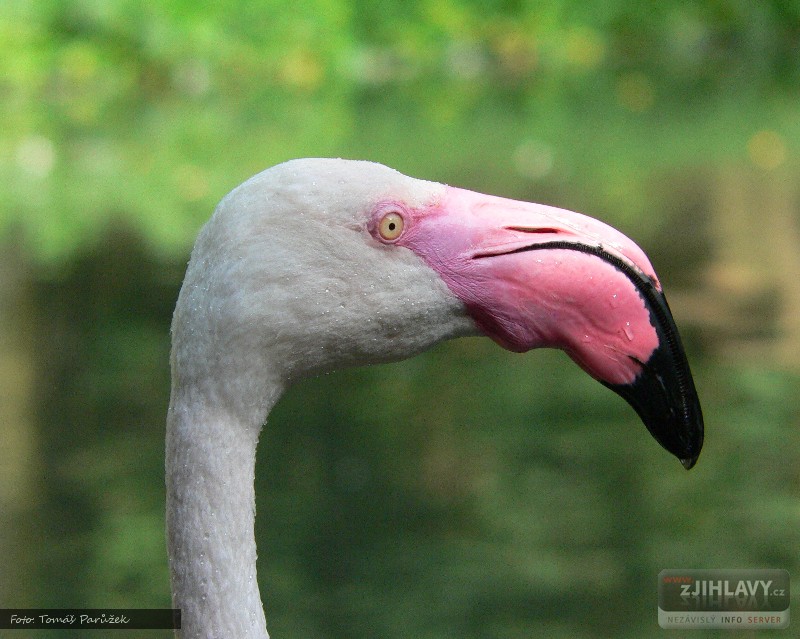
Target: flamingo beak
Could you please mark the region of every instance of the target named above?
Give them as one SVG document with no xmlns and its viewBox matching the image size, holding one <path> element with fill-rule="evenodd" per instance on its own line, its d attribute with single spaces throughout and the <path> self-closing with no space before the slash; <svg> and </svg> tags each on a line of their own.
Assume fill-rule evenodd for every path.
<svg viewBox="0 0 800 639">
<path fill-rule="evenodd" d="M 703 443 L 703 417 L 687 358 L 675 323 L 660 284 L 647 257 L 633 241 L 611 227 L 588 216 L 546 206 L 508 200 L 448 187 L 445 197 L 435 205 L 413 213 L 407 232 L 397 243 L 409 247 L 440 275 L 454 294 L 460 298 L 480 329 L 502 346 L 517 353 L 544 346 L 562 349 L 584 370 L 625 399 L 632 406 L 654 438 L 689 470 L 695 464 Z"/>
</svg>

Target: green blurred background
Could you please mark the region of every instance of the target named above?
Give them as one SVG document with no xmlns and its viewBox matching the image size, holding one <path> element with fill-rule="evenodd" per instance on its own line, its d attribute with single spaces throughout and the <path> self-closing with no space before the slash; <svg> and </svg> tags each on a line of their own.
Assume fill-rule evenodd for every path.
<svg viewBox="0 0 800 639">
<path fill-rule="evenodd" d="M 426 0 L 369 2 L 340 0 L 251 1 L 4 0 L 0 13 L 0 607 L 169 607 L 163 521 L 163 435 L 169 388 L 169 321 L 193 238 L 221 196 L 251 174 L 294 156 L 341 156 L 377 160 L 409 174 L 477 190 L 580 210 L 616 225 L 646 248 L 660 274 L 685 340 L 706 416 L 707 444 L 696 468 L 688 473 L 652 440 L 629 407 L 556 352 L 508 354 L 484 339 L 459 340 L 400 364 L 344 372 L 302 383 L 281 399 L 261 437 L 257 472 L 259 578 L 272 636 L 318 638 L 661 637 L 656 614 L 657 573 L 664 568 L 776 567 L 800 574 L 800 7 L 794 0 L 619 1 Z"/>
</svg>

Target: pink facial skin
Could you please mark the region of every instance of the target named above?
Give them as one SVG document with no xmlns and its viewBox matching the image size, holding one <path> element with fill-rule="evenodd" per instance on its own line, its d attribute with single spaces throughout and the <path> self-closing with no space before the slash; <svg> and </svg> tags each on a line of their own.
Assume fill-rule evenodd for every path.
<svg viewBox="0 0 800 639">
<path fill-rule="evenodd" d="M 577 213 L 546 206 L 504 199 L 449 187 L 441 201 L 426 209 L 410 210 L 394 203 L 383 204 L 374 214 L 379 218 L 388 207 L 402 214 L 406 223 L 402 234 L 392 243 L 407 247 L 438 272 L 451 291 L 461 299 L 482 331 L 504 347 L 517 353 L 540 347 L 560 348 L 593 377 L 610 384 L 631 384 L 660 343 L 650 314 L 634 283 L 622 271 L 598 256 L 568 248 L 513 251 L 557 241 L 603 248 L 651 279 L 659 291 L 660 286 L 651 265 L 641 249 L 627 237 L 602 222 Z"/>
</svg>

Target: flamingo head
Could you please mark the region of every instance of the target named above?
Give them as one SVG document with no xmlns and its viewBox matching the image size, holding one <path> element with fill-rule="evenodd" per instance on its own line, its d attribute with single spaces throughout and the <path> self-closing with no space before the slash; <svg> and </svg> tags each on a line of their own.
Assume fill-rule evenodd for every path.
<svg viewBox="0 0 800 639">
<path fill-rule="evenodd" d="M 499 198 L 407 177 L 389 168 L 368 162 L 318 159 L 287 162 L 255 176 L 225 197 L 197 241 L 172 330 L 191 332 L 191 349 L 207 344 L 201 354 L 205 367 L 225 364 L 244 373 L 208 375 L 216 380 L 248 379 L 255 394 L 264 381 L 257 373 L 269 353 L 269 373 L 284 384 L 297 378 L 345 366 L 406 358 L 446 338 L 482 333 L 515 353 L 545 346 L 564 350 L 583 370 L 620 395 L 633 407 L 656 440 L 690 469 L 698 458 L 703 440 L 703 418 L 687 359 L 659 280 L 643 251 L 622 233 L 590 217 L 562 209 Z M 194 353 L 174 350 L 173 367 Z M 209 306 L 203 314 L 194 313 L 201 302 Z"/>
</svg>

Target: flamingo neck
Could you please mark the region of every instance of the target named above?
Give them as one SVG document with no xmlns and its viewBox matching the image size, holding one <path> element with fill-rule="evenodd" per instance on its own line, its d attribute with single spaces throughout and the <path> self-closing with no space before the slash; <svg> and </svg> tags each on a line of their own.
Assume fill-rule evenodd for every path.
<svg viewBox="0 0 800 639">
<path fill-rule="evenodd" d="M 249 423 L 192 396 L 173 391 L 167 423 L 166 474 L 168 548 L 174 607 L 181 609 L 182 629 L 180 636 L 188 638 L 213 638 L 246 637 L 256 639 L 269 639 L 256 576 L 256 545 L 254 535 L 255 500 L 254 489 L 255 452 L 261 423 Z"/>
</svg>

